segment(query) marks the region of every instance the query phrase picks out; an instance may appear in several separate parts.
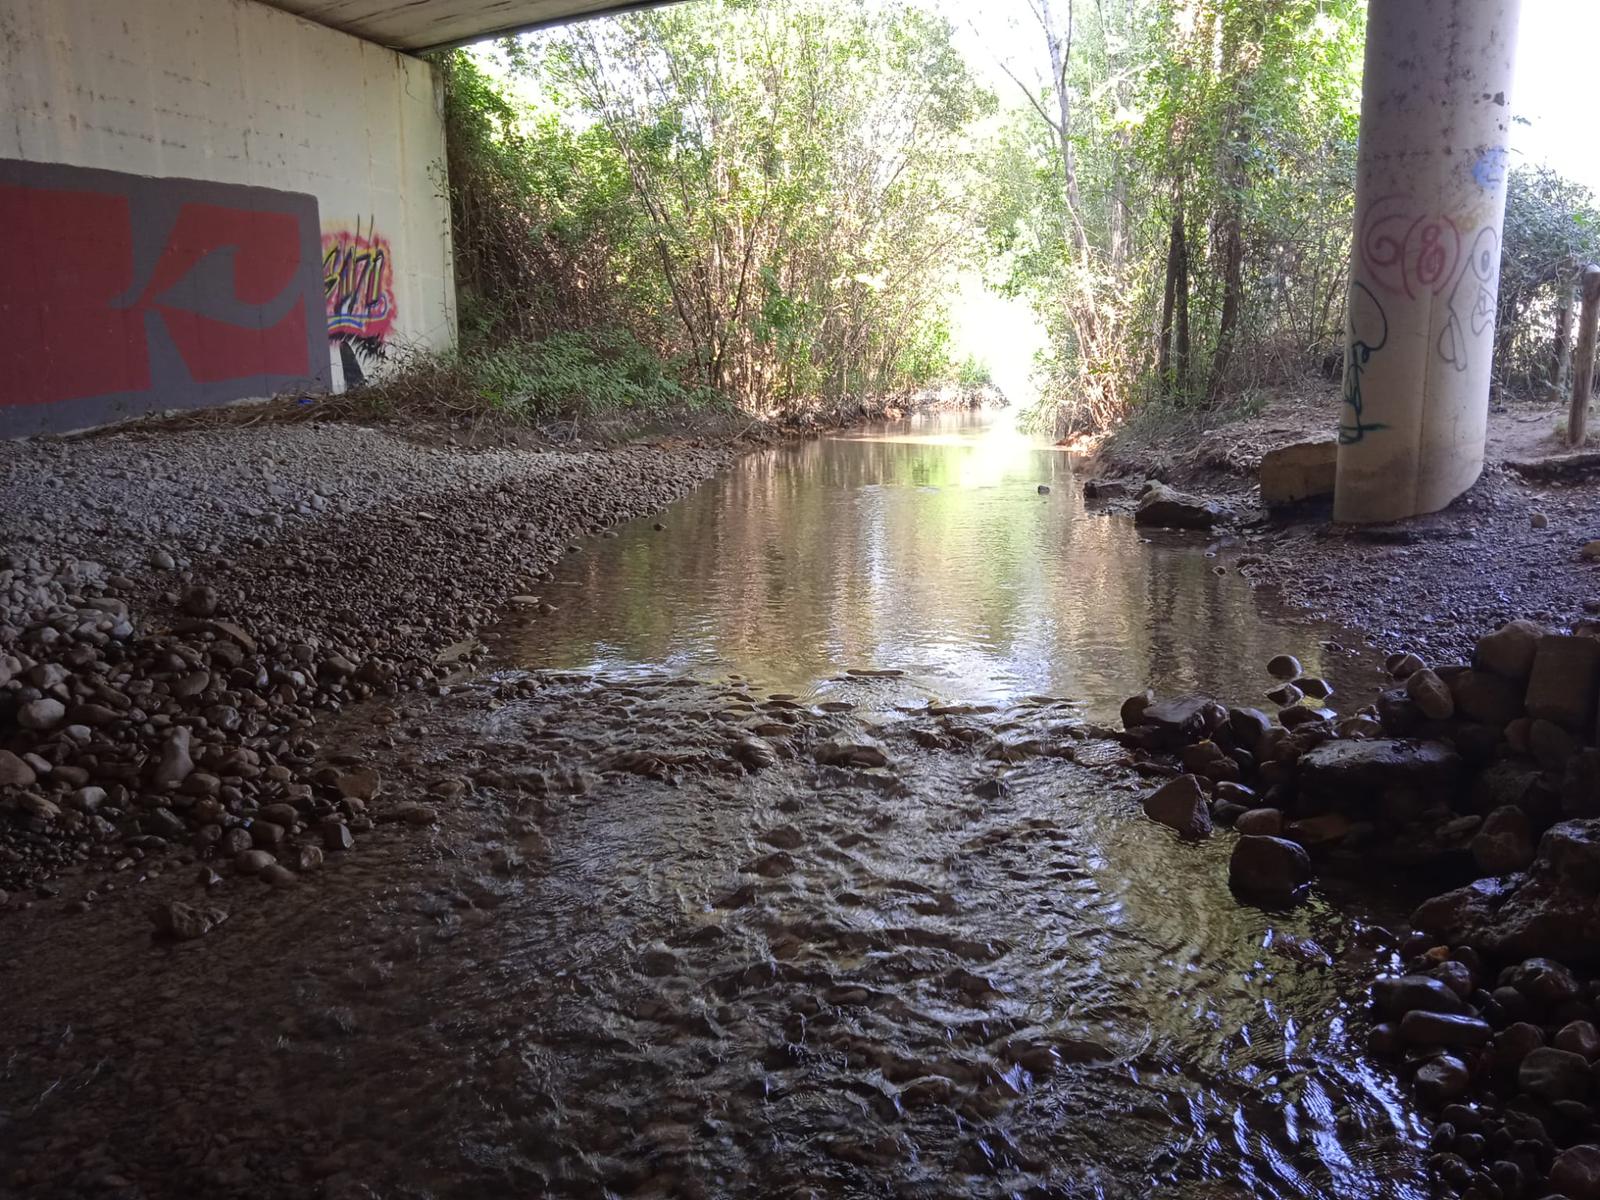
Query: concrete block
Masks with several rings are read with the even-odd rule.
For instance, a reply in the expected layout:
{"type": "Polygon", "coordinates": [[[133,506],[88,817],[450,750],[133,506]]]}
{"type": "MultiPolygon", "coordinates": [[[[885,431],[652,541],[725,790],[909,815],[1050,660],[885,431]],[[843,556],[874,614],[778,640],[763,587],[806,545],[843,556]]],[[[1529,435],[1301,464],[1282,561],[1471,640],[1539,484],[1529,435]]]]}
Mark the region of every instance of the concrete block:
{"type": "Polygon", "coordinates": [[[1285,505],[1309,498],[1332,495],[1334,491],[1337,453],[1337,439],[1329,437],[1287,445],[1268,452],[1263,456],[1259,472],[1262,503],[1269,507],[1285,505]]]}

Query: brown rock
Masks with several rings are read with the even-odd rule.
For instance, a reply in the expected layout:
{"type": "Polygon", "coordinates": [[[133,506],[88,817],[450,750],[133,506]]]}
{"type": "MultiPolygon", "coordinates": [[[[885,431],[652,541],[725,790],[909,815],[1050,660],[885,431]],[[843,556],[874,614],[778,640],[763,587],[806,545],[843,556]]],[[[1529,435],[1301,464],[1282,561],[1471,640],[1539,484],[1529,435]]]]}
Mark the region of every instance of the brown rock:
{"type": "Polygon", "coordinates": [[[1139,525],[1192,530],[1211,529],[1223,517],[1220,508],[1213,502],[1179,492],[1162,484],[1153,484],[1142,498],[1135,512],[1135,523],[1139,525]]]}
{"type": "Polygon", "coordinates": [[[1286,654],[1279,654],[1268,661],[1266,665],[1267,672],[1275,678],[1286,681],[1293,680],[1302,673],[1302,667],[1299,661],[1294,656],[1286,654]]]}
{"type": "Polygon", "coordinates": [[[201,907],[190,905],[181,901],[172,901],[154,908],[151,913],[152,921],[159,933],[177,940],[193,940],[204,936],[228,918],[226,910],[212,906],[201,907]]]}
{"type": "Polygon", "coordinates": [[[372,801],[379,793],[381,782],[378,772],[374,769],[367,767],[338,774],[335,785],[342,798],[357,799],[367,802],[372,801]]]}
{"type": "Polygon", "coordinates": [[[1595,724],[1596,698],[1600,691],[1600,639],[1570,635],[1546,635],[1538,640],[1525,700],[1527,713],[1531,718],[1548,720],[1579,736],[1591,735],[1595,724]]]}
{"type": "Polygon", "coordinates": [[[1424,668],[1409,675],[1406,680],[1406,690],[1408,695],[1425,717],[1431,720],[1446,720],[1455,714],[1455,702],[1449,686],[1431,669],[1424,668]]]}
{"type": "Polygon", "coordinates": [[[1309,498],[1333,495],[1337,441],[1331,438],[1318,438],[1274,448],[1263,454],[1258,474],[1262,505],[1269,508],[1295,503],[1309,498]]]}
{"type": "Polygon", "coordinates": [[[1248,898],[1274,904],[1290,903],[1300,896],[1312,878],[1311,861],[1303,848],[1293,842],[1274,837],[1250,835],[1239,838],[1230,857],[1229,884],[1234,891],[1248,898]]]}
{"type": "Polygon", "coordinates": [[[1465,718],[1502,730],[1512,721],[1523,714],[1523,686],[1518,682],[1497,674],[1480,670],[1468,670],[1458,673],[1451,682],[1451,690],[1454,697],[1456,710],[1465,718]]]}
{"type": "Polygon", "coordinates": [[[0,787],[24,788],[33,784],[38,776],[32,767],[11,751],[0,749],[0,787]]]}
{"type": "Polygon", "coordinates": [[[1526,680],[1532,670],[1538,641],[1546,633],[1542,627],[1530,621],[1519,620],[1510,622],[1494,633],[1480,639],[1477,644],[1476,665],[1482,669],[1511,680],[1526,680]]]}
{"type": "Polygon", "coordinates": [[[1471,850],[1478,867],[1487,874],[1495,875],[1524,870],[1533,862],[1536,849],[1531,824],[1526,814],[1519,808],[1507,804],[1492,811],[1473,840],[1471,850]]]}
{"type": "Polygon", "coordinates": [[[1239,816],[1235,822],[1235,829],[1243,835],[1278,837],[1283,833],[1284,821],[1281,811],[1275,808],[1259,808],[1247,812],[1239,816]]]}
{"type": "Polygon", "coordinates": [[[1204,792],[1198,779],[1193,775],[1181,775],[1171,780],[1146,798],[1143,804],[1145,814],[1151,819],[1172,828],[1187,838],[1204,838],[1212,833],[1212,823],[1204,792]]]}

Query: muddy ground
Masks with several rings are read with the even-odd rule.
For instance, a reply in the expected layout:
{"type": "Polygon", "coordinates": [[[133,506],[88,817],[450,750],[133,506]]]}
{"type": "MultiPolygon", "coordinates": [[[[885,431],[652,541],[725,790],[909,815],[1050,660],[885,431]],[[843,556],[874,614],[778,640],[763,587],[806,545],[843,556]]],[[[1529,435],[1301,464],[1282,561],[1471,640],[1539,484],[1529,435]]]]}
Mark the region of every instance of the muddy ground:
{"type": "Polygon", "coordinates": [[[1586,543],[1600,536],[1600,471],[1538,470],[1569,452],[1557,431],[1565,409],[1527,401],[1493,407],[1486,467],[1479,482],[1445,511],[1408,521],[1368,527],[1334,526],[1327,501],[1270,516],[1260,508],[1255,476],[1262,454],[1274,447],[1328,434],[1336,422],[1338,391],[1313,388],[1278,400],[1256,415],[1166,437],[1143,430],[1112,438],[1100,451],[1095,469],[1110,477],[1161,479],[1192,493],[1215,497],[1234,511],[1238,521],[1225,536],[1223,561],[1297,607],[1367,634],[1384,651],[1413,650],[1429,661],[1467,660],[1474,637],[1511,619],[1530,618],[1552,626],[1570,626],[1600,611],[1600,566],[1580,557],[1586,543]]]}

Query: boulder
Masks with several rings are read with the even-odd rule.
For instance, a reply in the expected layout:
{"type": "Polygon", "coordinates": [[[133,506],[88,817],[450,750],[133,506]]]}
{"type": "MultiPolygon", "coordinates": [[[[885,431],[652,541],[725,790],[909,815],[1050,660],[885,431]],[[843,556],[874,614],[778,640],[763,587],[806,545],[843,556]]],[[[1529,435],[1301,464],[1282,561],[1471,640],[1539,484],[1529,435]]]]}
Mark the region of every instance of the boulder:
{"type": "Polygon", "coordinates": [[[1600,1147],[1592,1144],[1580,1144],[1567,1149],[1556,1157],[1549,1171],[1549,1186],[1560,1196],[1575,1200],[1600,1200],[1600,1147]]]}
{"type": "Polygon", "coordinates": [[[1437,721],[1449,719],[1455,713],[1455,701],[1451,689],[1433,670],[1425,668],[1409,675],[1405,681],[1407,694],[1425,718],[1437,721]]]}
{"type": "Polygon", "coordinates": [[[1469,670],[1458,673],[1450,682],[1456,711],[1467,719],[1501,730],[1523,712],[1523,686],[1517,682],[1500,675],[1482,670],[1469,670]]]}
{"type": "Polygon", "coordinates": [[[1367,739],[1355,741],[1329,740],[1300,757],[1298,778],[1301,789],[1314,798],[1336,801],[1378,796],[1391,789],[1407,789],[1427,793],[1451,788],[1458,782],[1463,764],[1457,751],[1444,743],[1406,739],[1367,739]]]}
{"type": "Polygon", "coordinates": [[[1536,848],[1531,824],[1526,813],[1513,805],[1505,805],[1490,812],[1472,842],[1471,851],[1478,866],[1485,874],[1496,875],[1525,870],[1534,860],[1536,848]]]}
{"type": "Polygon", "coordinates": [[[1475,1047],[1484,1045],[1490,1040],[1493,1031],[1488,1023],[1479,1018],[1465,1014],[1436,1012],[1418,1008],[1406,1013],[1401,1021],[1400,1030],[1405,1041],[1415,1045],[1458,1047],[1475,1047]]]}
{"type": "Polygon", "coordinates": [[[36,778],[36,772],[28,763],[11,751],[0,749],[0,787],[24,788],[34,783],[36,778]]]}
{"type": "Polygon", "coordinates": [[[1475,664],[1480,668],[1510,680],[1526,680],[1532,669],[1538,642],[1546,631],[1532,621],[1518,620],[1508,623],[1492,634],[1478,640],[1475,664]]]}
{"type": "Polygon", "coordinates": [[[1162,484],[1153,484],[1142,498],[1135,512],[1135,522],[1140,525],[1175,529],[1202,530],[1210,529],[1222,519],[1222,511],[1214,502],[1179,492],[1162,484]]]}
{"type": "Polygon", "coordinates": [[[1389,1017],[1401,1017],[1414,1010],[1422,1010],[1438,1013],[1464,1013],[1468,1008],[1458,994],[1440,979],[1427,975],[1381,976],[1372,985],[1373,1002],[1379,1011],[1389,1017]]]}
{"type": "Polygon", "coordinates": [[[1279,654],[1270,659],[1266,665],[1267,673],[1277,679],[1290,682],[1302,674],[1302,667],[1299,661],[1294,656],[1286,654],[1279,654]]]}
{"type": "Polygon", "coordinates": [[[1580,737],[1591,736],[1594,729],[1597,694],[1600,690],[1600,639],[1570,635],[1547,634],[1538,640],[1525,699],[1527,714],[1536,720],[1545,719],[1580,737]]]}
{"type": "Polygon", "coordinates": [[[1211,815],[1199,779],[1193,775],[1181,775],[1171,780],[1146,798],[1143,804],[1144,812],[1150,819],[1174,829],[1185,837],[1198,839],[1209,836],[1212,831],[1211,815]]]}
{"type": "Polygon", "coordinates": [[[1155,730],[1162,741],[1175,747],[1206,736],[1209,730],[1209,718],[1216,703],[1206,697],[1190,695],[1151,703],[1144,708],[1138,720],[1140,725],[1155,730]]]}
{"type": "Polygon", "coordinates": [[[1230,857],[1229,886],[1237,893],[1248,898],[1269,903],[1290,903],[1301,896],[1313,877],[1309,856],[1303,848],[1293,842],[1273,836],[1248,835],[1240,837],[1230,857]]]}
{"type": "Polygon", "coordinates": [[[1268,508],[1333,494],[1337,451],[1337,438],[1328,437],[1312,439],[1276,448],[1263,454],[1259,471],[1259,480],[1262,504],[1268,508]]]}
{"type": "Polygon", "coordinates": [[[1523,1060],[1518,1069],[1517,1082],[1521,1090],[1549,1103],[1567,1100],[1583,1100],[1588,1096],[1591,1086],[1590,1062],[1580,1054],[1545,1046],[1531,1051],[1523,1060]]]}
{"type": "Polygon", "coordinates": [[[1600,818],[1565,821],[1551,827],[1540,841],[1535,860],[1527,872],[1486,878],[1425,901],[1412,916],[1413,926],[1444,943],[1470,945],[1493,957],[1520,959],[1547,957],[1585,966],[1600,960],[1600,818]]]}
{"type": "Polygon", "coordinates": [[[1260,808],[1247,811],[1236,818],[1234,826],[1239,833],[1245,835],[1277,837],[1283,833],[1284,821],[1281,811],[1275,808],[1260,808]]]}

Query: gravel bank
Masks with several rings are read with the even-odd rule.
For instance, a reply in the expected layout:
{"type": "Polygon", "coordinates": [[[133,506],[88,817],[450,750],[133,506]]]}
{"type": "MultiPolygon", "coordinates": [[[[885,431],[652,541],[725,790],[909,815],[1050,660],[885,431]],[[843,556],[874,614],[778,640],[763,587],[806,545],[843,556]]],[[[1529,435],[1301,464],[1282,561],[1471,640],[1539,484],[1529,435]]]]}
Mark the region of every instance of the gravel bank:
{"type": "Polygon", "coordinates": [[[728,449],[635,447],[605,452],[462,451],[417,445],[381,431],[335,424],[119,435],[82,441],[0,445],[0,689],[0,889],[38,886],[64,864],[89,861],[121,871],[174,844],[298,861],[299,849],[347,841],[328,822],[359,828],[368,818],[361,800],[313,773],[329,764],[314,737],[318,714],[371,696],[427,687],[471,654],[470,633],[514,598],[534,604],[538,577],[582,535],[659,509],[730,461],[728,449]]]}

